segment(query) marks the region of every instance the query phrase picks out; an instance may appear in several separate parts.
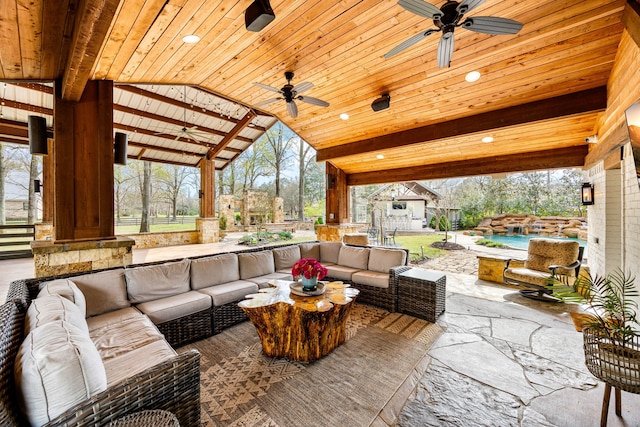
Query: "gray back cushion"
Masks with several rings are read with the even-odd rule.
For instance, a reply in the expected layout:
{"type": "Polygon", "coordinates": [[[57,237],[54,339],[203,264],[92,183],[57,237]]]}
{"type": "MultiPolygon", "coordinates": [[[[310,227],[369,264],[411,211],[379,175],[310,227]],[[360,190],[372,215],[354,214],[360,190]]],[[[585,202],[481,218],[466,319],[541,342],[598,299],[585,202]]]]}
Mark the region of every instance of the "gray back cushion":
{"type": "Polygon", "coordinates": [[[240,279],[238,258],[235,253],[229,253],[198,259],[191,260],[191,289],[200,289],[212,286],[235,281],[240,279]]]}
{"type": "Polygon", "coordinates": [[[301,259],[301,251],[299,246],[295,245],[281,248],[276,248],[272,250],[273,255],[275,264],[275,270],[277,271],[287,269],[291,269],[294,263],[301,259]]]}
{"type": "Polygon", "coordinates": [[[131,306],[127,296],[127,292],[123,267],[117,269],[71,277],[71,281],[78,287],[84,296],[86,303],[86,316],[89,317],[131,306]]]}
{"type": "Polygon", "coordinates": [[[240,279],[246,279],[270,274],[275,272],[275,264],[273,255],[271,251],[259,251],[261,252],[243,253],[238,254],[238,258],[240,270],[240,279]]]}
{"type": "Polygon", "coordinates": [[[337,264],[338,262],[339,253],[343,245],[342,242],[320,242],[320,262],[332,263],[337,264]]]}
{"type": "Polygon", "coordinates": [[[340,250],[338,260],[338,264],[341,266],[349,267],[363,270],[367,270],[369,257],[369,248],[362,248],[347,246],[343,246],[340,250]]]}
{"type": "Polygon", "coordinates": [[[298,245],[300,249],[300,258],[312,258],[320,261],[320,242],[312,242],[310,243],[301,243],[298,245]]]}
{"type": "Polygon", "coordinates": [[[189,278],[190,270],[190,260],[186,259],[176,262],[171,262],[155,265],[131,268],[125,270],[125,274],[129,299],[133,303],[141,303],[158,299],[186,292],[190,290],[190,282],[189,278]]]}
{"type": "Polygon", "coordinates": [[[370,251],[368,266],[368,270],[377,272],[388,273],[391,268],[394,267],[405,265],[407,260],[405,251],[400,249],[377,248],[373,246],[370,251]]]}

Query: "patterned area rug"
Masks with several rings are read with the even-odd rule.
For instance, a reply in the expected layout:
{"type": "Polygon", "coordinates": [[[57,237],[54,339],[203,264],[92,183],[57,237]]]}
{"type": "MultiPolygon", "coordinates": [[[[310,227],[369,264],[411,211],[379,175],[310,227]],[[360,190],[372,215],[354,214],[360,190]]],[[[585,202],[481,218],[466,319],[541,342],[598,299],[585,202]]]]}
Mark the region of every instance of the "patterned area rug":
{"type": "Polygon", "coordinates": [[[251,322],[247,321],[226,330],[220,334],[184,347],[180,350],[194,348],[201,352],[201,417],[203,426],[283,427],[296,426],[321,426],[334,425],[369,426],[416,366],[425,356],[430,346],[442,332],[439,326],[410,316],[394,313],[361,304],[354,304],[348,321],[346,342],[324,358],[311,363],[290,362],[285,359],[268,358],[262,355],[260,342],[251,322]]]}

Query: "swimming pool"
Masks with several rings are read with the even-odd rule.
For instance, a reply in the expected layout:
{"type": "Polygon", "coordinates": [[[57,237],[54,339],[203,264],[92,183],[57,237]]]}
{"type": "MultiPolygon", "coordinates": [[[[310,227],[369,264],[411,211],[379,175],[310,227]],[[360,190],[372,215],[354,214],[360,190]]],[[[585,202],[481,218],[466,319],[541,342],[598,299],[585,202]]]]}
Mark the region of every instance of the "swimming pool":
{"type": "Polygon", "coordinates": [[[493,235],[489,236],[484,236],[485,239],[490,240],[497,242],[502,243],[511,247],[521,249],[527,249],[528,247],[529,240],[533,238],[545,238],[561,240],[569,240],[578,241],[580,244],[580,246],[587,247],[587,242],[576,238],[551,237],[534,235],[513,235],[509,236],[497,235],[493,235]]]}

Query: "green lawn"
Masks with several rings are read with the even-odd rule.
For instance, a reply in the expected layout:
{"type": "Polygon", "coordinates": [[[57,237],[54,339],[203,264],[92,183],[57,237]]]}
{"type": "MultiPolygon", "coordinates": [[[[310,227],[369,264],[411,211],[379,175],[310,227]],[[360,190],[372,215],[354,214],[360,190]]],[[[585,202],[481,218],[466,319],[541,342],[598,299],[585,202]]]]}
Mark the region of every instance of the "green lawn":
{"type": "Polygon", "coordinates": [[[430,234],[428,235],[396,236],[396,243],[401,247],[409,249],[411,260],[419,260],[423,255],[428,258],[435,258],[444,254],[446,251],[429,247],[431,243],[443,240],[443,235],[437,234],[430,234]]]}

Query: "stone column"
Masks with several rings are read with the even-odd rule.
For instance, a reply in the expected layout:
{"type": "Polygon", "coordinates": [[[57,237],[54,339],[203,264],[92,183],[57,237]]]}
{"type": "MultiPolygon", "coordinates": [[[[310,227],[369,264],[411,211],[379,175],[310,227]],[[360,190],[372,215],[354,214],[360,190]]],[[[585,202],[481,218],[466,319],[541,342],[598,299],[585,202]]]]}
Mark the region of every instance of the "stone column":
{"type": "Polygon", "coordinates": [[[219,218],[196,218],[196,229],[199,235],[199,239],[198,243],[217,243],[220,239],[219,222],[219,218]]]}
{"type": "Polygon", "coordinates": [[[275,223],[283,223],[284,221],[284,212],[283,207],[284,203],[283,198],[279,197],[275,197],[273,201],[272,214],[272,222],[275,223]]]}
{"type": "Polygon", "coordinates": [[[235,195],[221,195],[219,198],[219,213],[220,217],[226,217],[227,221],[226,231],[236,231],[235,220],[235,195]]]}

